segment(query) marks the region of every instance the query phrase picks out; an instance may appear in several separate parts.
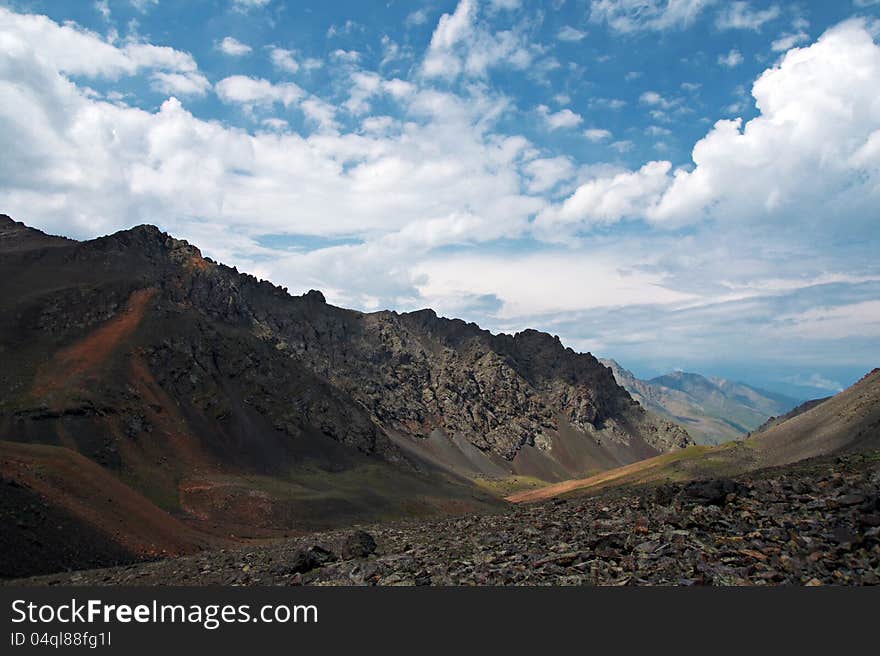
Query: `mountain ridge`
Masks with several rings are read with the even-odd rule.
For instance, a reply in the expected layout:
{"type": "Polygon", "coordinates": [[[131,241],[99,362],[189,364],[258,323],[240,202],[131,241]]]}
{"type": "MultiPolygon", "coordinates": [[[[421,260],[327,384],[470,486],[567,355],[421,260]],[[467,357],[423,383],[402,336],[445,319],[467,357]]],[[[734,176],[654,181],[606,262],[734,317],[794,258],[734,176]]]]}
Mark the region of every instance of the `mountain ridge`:
{"type": "Polygon", "coordinates": [[[647,408],[684,426],[700,444],[716,444],[743,438],[773,416],[782,415],[798,404],[796,400],[742,383],[719,378],[707,377],[700,374],[678,371],[645,380],[639,379],[613,359],[599,360],[611,369],[616,379],[630,394],[647,408]]]}
{"type": "MultiPolygon", "coordinates": [[[[265,537],[387,517],[488,508],[500,503],[492,488],[508,481],[554,481],[613,467],[691,444],[685,430],[642,409],[591,354],[578,354],[550,335],[532,330],[496,335],[460,320],[439,318],[434,311],[364,313],[328,305],[319,290],[292,297],[285,289],[202,256],[198,248],[148,224],[83,242],[49,236],[10,220],[0,227],[0,352],[7,365],[0,373],[0,440],[66,448],[87,457],[167,513],[212,536],[265,537]]],[[[44,453],[43,467],[55,462],[44,453]]]]}
{"type": "Polygon", "coordinates": [[[539,501],[570,493],[592,493],[611,488],[689,480],[736,476],[764,468],[781,467],[818,457],[880,451],[880,368],[875,368],[847,389],[828,399],[809,405],[802,411],[743,440],[712,447],[699,446],[635,463],[585,479],[567,481],[541,489],[513,494],[507,499],[516,502],[539,501]]]}

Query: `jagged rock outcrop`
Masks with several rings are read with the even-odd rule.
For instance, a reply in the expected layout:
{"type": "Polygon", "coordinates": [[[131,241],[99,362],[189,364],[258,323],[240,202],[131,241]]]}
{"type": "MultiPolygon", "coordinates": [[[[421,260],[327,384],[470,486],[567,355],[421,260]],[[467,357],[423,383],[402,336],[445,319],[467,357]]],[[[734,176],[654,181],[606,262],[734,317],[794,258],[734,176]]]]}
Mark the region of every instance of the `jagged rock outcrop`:
{"type": "Polygon", "coordinates": [[[329,305],[320,290],[292,297],[287,290],[203,257],[198,248],[146,224],[84,243],[51,237],[6,219],[0,226],[0,330],[7,365],[0,374],[0,438],[76,446],[81,453],[150,487],[155,461],[170,469],[155,496],[179,495],[180,482],[194,471],[229,469],[277,473],[319,454],[325,466],[345,468],[346,455],[331,455],[321,440],[328,438],[347,449],[409,471],[426,472],[441,468],[457,475],[527,473],[552,480],[607,468],[689,444],[689,435],[678,426],[644,411],[592,355],[576,353],[552,336],[533,330],[498,336],[460,320],[440,318],[432,311],[362,313],[329,305]]]}

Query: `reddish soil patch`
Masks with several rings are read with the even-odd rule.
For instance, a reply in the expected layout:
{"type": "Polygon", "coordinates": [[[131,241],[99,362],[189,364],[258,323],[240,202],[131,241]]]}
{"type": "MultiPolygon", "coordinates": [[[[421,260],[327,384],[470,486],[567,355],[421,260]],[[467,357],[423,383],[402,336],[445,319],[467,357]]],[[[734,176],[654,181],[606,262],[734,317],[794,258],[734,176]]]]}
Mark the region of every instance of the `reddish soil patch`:
{"type": "Polygon", "coordinates": [[[41,368],[33,389],[34,395],[40,397],[63,388],[75,380],[81,380],[92,374],[96,373],[123,341],[131,335],[142,321],[147,305],[157,292],[156,288],[146,288],[132,293],[124,311],[105,323],[79,342],[58,352],[49,364],[41,368]]]}
{"type": "Polygon", "coordinates": [[[65,448],[0,441],[0,472],[5,479],[10,479],[40,496],[52,506],[60,508],[86,525],[99,531],[107,540],[143,557],[171,556],[191,553],[216,543],[215,539],[200,533],[187,526],[120,481],[105,469],[77,453],[65,448]]]}

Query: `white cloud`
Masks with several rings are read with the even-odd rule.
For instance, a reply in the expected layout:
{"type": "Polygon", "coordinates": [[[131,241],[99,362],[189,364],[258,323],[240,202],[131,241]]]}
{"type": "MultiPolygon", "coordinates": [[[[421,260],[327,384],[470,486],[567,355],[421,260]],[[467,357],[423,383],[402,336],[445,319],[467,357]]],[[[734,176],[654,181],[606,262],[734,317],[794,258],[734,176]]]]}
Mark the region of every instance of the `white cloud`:
{"type": "Polygon", "coordinates": [[[620,140],[612,143],[610,147],[618,152],[618,153],[623,154],[630,151],[634,149],[635,145],[631,140],[620,140]]]}
{"type": "Polygon", "coordinates": [[[502,319],[557,312],[566,312],[595,308],[623,306],[633,304],[663,304],[686,301],[693,296],[665,288],[661,275],[622,270],[617,262],[604,255],[585,256],[563,250],[512,257],[462,255],[430,258],[416,266],[415,272],[423,277],[424,282],[419,283],[419,292],[435,307],[446,307],[457,300],[470,295],[494,295],[503,302],[497,316],[502,319]],[[551,289],[566,290],[566,293],[547,293],[551,289]],[[572,284],[572,281],[589,281],[589,284],[572,284]]]}
{"type": "Polygon", "coordinates": [[[659,107],[664,110],[668,110],[676,107],[680,102],[676,99],[668,99],[664,97],[656,91],[646,91],[640,95],[640,103],[649,106],[659,107]]]}
{"type": "Polygon", "coordinates": [[[766,23],[774,20],[781,15],[781,10],[776,4],[762,10],[754,10],[748,1],[736,1],[728,4],[718,15],[716,21],[716,27],[721,30],[735,29],[758,30],[766,23]]]}
{"type": "Polygon", "coordinates": [[[132,41],[118,47],[97,34],[73,24],[60,25],[45,16],[16,14],[0,6],[0,31],[6,40],[4,47],[8,49],[19,49],[39,45],[38,56],[62,73],[97,78],[117,79],[122,76],[130,76],[146,70],[159,70],[187,75],[198,74],[198,67],[191,54],[168,47],[132,41]]]}
{"type": "MultiPolygon", "coordinates": [[[[880,50],[860,20],[851,20],[829,30],[814,45],[789,51],[780,62],[757,79],[751,91],[760,114],[743,126],[741,119],[720,121],[693,149],[694,168],[673,170],[669,162],[649,163],[639,170],[588,182],[560,206],[545,211],[543,220],[589,224],[637,217],[672,226],[707,220],[772,222],[778,225],[799,225],[801,230],[835,230],[844,222],[864,231],[876,217],[875,208],[880,201],[880,110],[874,90],[880,87],[880,50]]],[[[643,97],[643,102],[663,106],[658,94],[643,97]]]]}
{"type": "Polygon", "coordinates": [[[132,7],[142,13],[146,13],[151,8],[159,4],[159,0],[129,0],[132,7]]]}
{"type": "MultiPolygon", "coordinates": [[[[876,335],[874,307],[858,305],[879,288],[855,277],[865,258],[843,257],[834,243],[864,241],[867,254],[875,243],[880,169],[880,109],[877,104],[878,49],[861,23],[845,23],[811,46],[790,51],[757,81],[752,91],[760,115],[748,123],[721,121],[693,148],[693,165],[677,170],[663,160],[638,166],[584,165],[500,130],[514,105],[479,79],[470,79],[455,92],[433,89],[422,75],[397,80],[343,61],[330,67],[334,104],[302,87],[240,76],[218,82],[217,95],[252,112],[244,128],[195,116],[174,98],[157,108],[133,94],[91,91],[105,88],[82,78],[139,76],[144,83],[159,84],[153,74],[180,75],[191,82],[204,77],[189,54],[144,43],[113,42],[73,26],[0,14],[0,204],[7,213],[51,232],[86,238],[143,222],[159,222],[163,228],[201,245],[206,254],[300,291],[321,287],[332,302],[364,309],[432,306],[486,323],[497,312],[495,327],[558,327],[562,338],[588,335],[625,350],[627,344],[662,344],[673,352],[715,351],[719,342],[737,344],[728,332],[736,321],[750,351],[762,333],[774,357],[782,344],[792,352],[829,334],[876,335]],[[809,291],[818,283],[831,287],[833,303],[858,307],[839,311],[816,301],[794,303],[788,285],[809,291]],[[344,245],[281,248],[266,236],[283,234],[347,239],[344,245]],[[555,286],[570,288],[572,280],[589,281],[569,294],[546,294],[555,286]],[[531,244],[538,253],[506,248],[508,240],[531,244]],[[622,231],[607,228],[618,221],[641,221],[622,231]],[[763,333],[754,327],[787,318],[763,333]]],[[[680,112],[683,100],[653,92],[644,106],[653,112],[680,112]]],[[[589,112],[623,108],[622,99],[593,98],[589,112]]],[[[620,117],[587,116],[587,125],[618,126],[620,117]]],[[[452,51],[464,69],[470,49],[457,41],[452,51]]],[[[607,146],[623,153],[635,145],[624,138],[607,146]]],[[[574,148],[608,153],[575,138],[574,148]]],[[[665,128],[652,126],[644,133],[660,139],[665,128]]],[[[614,138],[592,127],[602,144],[614,138]]],[[[619,131],[632,139],[643,130],[619,131]]]]}
{"type": "Polygon", "coordinates": [[[772,42],[771,47],[774,52],[779,52],[786,51],[797,45],[799,45],[809,41],[810,37],[805,31],[800,31],[796,33],[785,33],[772,42]]]}
{"type": "Polygon", "coordinates": [[[552,189],[562,182],[571,178],[574,174],[575,168],[570,158],[562,156],[551,158],[542,158],[533,160],[527,163],[523,168],[526,174],[530,178],[527,182],[526,187],[529,193],[541,193],[552,189]]]}
{"type": "Polygon", "coordinates": [[[102,17],[105,21],[109,21],[111,16],[111,11],[109,7],[109,0],[97,0],[94,4],[95,9],[102,17]]]}
{"type": "Polygon", "coordinates": [[[285,120],[274,117],[262,119],[261,124],[273,130],[281,132],[286,131],[289,127],[289,123],[285,120]]]}
{"type": "Polygon", "coordinates": [[[300,66],[295,57],[295,53],[291,50],[285,49],[278,47],[270,47],[270,60],[275,68],[282,71],[290,73],[295,73],[299,70],[300,66]]]}
{"type": "Polygon", "coordinates": [[[15,53],[30,48],[29,44],[39,44],[38,58],[65,74],[114,80],[124,76],[131,76],[150,71],[150,86],[159,93],[183,96],[203,96],[210,88],[210,83],[199,70],[196,62],[190,54],[165,46],[161,46],[130,40],[119,46],[109,42],[99,35],[71,23],[60,25],[45,16],[16,14],[0,6],[0,36],[4,38],[3,47],[15,53]]]}
{"type": "Polygon", "coordinates": [[[406,26],[418,26],[427,23],[429,17],[428,12],[425,8],[422,8],[409,13],[404,21],[406,26]]]}
{"type": "Polygon", "coordinates": [[[815,307],[796,314],[785,314],[780,316],[778,330],[788,335],[816,339],[844,339],[850,337],[880,338],[880,300],[874,300],[835,306],[815,307]]]}
{"type": "Polygon", "coordinates": [[[370,99],[380,92],[382,88],[382,77],[373,72],[357,71],[350,75],[351,85],[349,99],[344,104],[347,110],[354,114],[362,114],[370,110],[370,99]]]}
{"type": "Polygon", "coordinates": [[[336,108],[295,85],[242,76],[229,76],[215,85],[219,99],[250,109],[260,121],[257,133],[192,116],[177,99],[168,100],[155,112],[126,105],[120,97],[106,103],[57,71],[72,62],[45,58],[32,41],[4,25],[0,32],[0,143],[0,203],[6,212],[48,230],[81,237],[94,236],[142,222],[159,222],[164,228],[200,244],[208,254],[284,284],[323,287],[336,302],[365,307],[380,297],[384,305],[416,298],[409,267],[429,250],[443,245],[521,236],[546,201],[523,192],[525,185],[544,187],[567,172],[533,165],[529,175],[522,168],[532,147],[525,138],[499,135],[491,129],[507,101],[476,88],[464,96],[419,88],[408,81],[379,79],[379,90],[411,120],[405,123],[368,124],[375,130],[342,134],[331,128],[336,108]],[[289,253],[256,245],[256,236],[281,233],[355,236],[365,241],[342,250],[322,249],[309,253],[289,253]],[[298,133],[271,112],[282,107],[301,110],[318,131],[298,133]]]}
{"type": "Polygon", "coordinates": [[[567,108],[552,113],[547,105],[539,105],[536,110],[542,117],[547,126],[552,130],[577,127],[584,120],[581,116],[567,108]]]}
{"type": "Polygon", "coordinates": [[[204,96],[211,88],[211,84],[204,76],[198,73],[168,73],[159,71],[151,74],[151,87],[161,93],[167,95],[190,96],[204,96]]]}
{"type": "Polygon", "coordinates": [[[584,131],[584,135],[590,142],[596,143],[611,139],[613,135],[608,129],[591,128],[584,131]]]}
{"type": "Polygon", "coordinates": [[[616,111],[624,108],[627,104],[626,100],[614,98],[592,98],[589,102],[590,108],[608,109],[616,111]]]}
{"type": "Polygon", "coordinates": [[[361,58],[360,51],[352,50],[337,49],[331,53],[331,58],[337,61],[355,65],[361,58]]]}
{"type": "Polygon", "coordinates": [[[215,90],[218,96],[223,102],[238,104],[251,107],[260,105],[265,106],[270,106],[276,103],[280,103],[287,107],[304,97],[304,91],[297,85],[293,83],[286,83],[274,84],[262,78],[253,78],[241,75],[235,75],[223,79],[215,85],[215,90]]]}
{"type": "Polygon", "coordinates": [[[227,55],[237,57],[244,56],[252,51],[251,47],[230,36],[226,36],[218,45],[220,51],[227,55]]]}
{"type": "Polygon", "coordinates": [[[568,42],[575,42],[583,40],[586,36],[586,32],[577,29],[571,26],[566,25],[557,32],[557,39],[568,42]]]}
{"type": "Polygon", "coordinates": [[[501,66],[522,70],[531,65],[540,49],[529,41],[521,30],[515,29],[492,32],[487,25],[477,21],[478,5],[472,0],[461,0],[452,14],[445,13],[440,17],[421,67],[422,74],[427,78],[440,78],[453,79],[463,75],[469,77],[484,77],[490,68],[501,66]]]}
{"type": "Polygon", "coordinates": [[[599,177],[582,184],[575,193],[558,206],[546,209],[535,221],[536,228],[543,234],[552,234],[563,225],[595,225],[615,223],[625,218],[637,218],[644,214],[646,205],[656,201],[658,197],[668,186],[668,174],[671,168],[670,162],[650,162],[635,172],[626,171],[610,176],[599,177]]]}
{"type": "Polygon", "coordinates": [[[685,28],[691,25],[704,8],[712,4],[714,0],[592,0],[591,6],[590,21],[598,23],[607,23],[612,30],[623,33],[629,33],[643,31],[660,31],[685,28]]]}
{"type": "Polygon", "coordinates": [[[805,387],[826,390],[833,393],[838,393],[845,388],[838,382],[830,379],[818,373],[813,373],[809,375],[801,374],[783,378],[782,381],[801,387],[805,387]]]}
{"type": "Polygon", "coordinates": [[[744,60],[742,53],[735,48],[730,50],[727,54],[719,55],[717,59],[719,65],[729,68],[734,68],[740,65],[744,60]]]}
{"type": "Polygon", "coordinates": [[[509,11],[517,9],[521,6],[521,0],[489,0],[489,5],[491,9],[496,11],[503,10],[509,11]]]}
{"type": "Polygon", "coordinates": [[[232,0],[233,7],[241,11],[247,11],[264,7],[268,5],[272,0],[232,0]]]}
{"type": "Polygon", "coordinates": [[[303,101],[299,106],[307,118],[323,129],[332,130],[338,127],[336,120],[336,108],[332,105],[316,97],[310,97],[303,101]]]}

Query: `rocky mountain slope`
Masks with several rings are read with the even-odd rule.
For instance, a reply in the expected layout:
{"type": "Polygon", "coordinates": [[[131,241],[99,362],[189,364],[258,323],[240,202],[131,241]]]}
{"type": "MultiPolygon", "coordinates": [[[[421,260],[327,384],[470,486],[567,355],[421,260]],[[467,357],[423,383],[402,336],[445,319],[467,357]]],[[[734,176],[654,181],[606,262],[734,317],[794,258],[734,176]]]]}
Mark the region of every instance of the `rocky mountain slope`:
{"type": "Polygon", "coordinates": [[[742,437],[755,430],[770,417],[784,414],[796,405],[797,401],[784,396],[725,379],[709,378],[693,373],[675,372],[648,380],[639,379],[631,372],[612,359],[600,359],[602,363],[611,368],[618,383],[646,408],[685,427],[698,444],[719,444],[742,437]]]}
{"type": "MultiPolygon", "coordinates": [[[[197,248],[146,225],[83,243],[50,236],[0,216],[0,441],[47,446],[24,461],[14,445],[4,448],[1,473],[6,480],[31,490],[42,470],[55,471],[62,457],[51,449],[67,449],[93,461],[158,510],[196,530],[198,539],[257,539],[365,520],[489,507],[498,502],[480,489],[513,476],[551,482],[599,471],[690,444],[683,429],[643,410],[593,356],[566,349],[557,338],[534,331],[495,336],[473,324],[438,317],[432,311],[363,313],[330,306],[316,290],[300,296],[203,257],[197,248]]],[[[118,548],[136,529],[123,523],[110,530],[89,516],[90,491],[73,485],[55,485],[38,492],[49,513],[62,510],[118,548]]]]}
{"type": "Polygon", "coordinates": [[[832,397],[825,397],[809,400],[803,403],[786,413],[778,416],[772,416],[760,426],[752,432],[755,434],[765,432],[771,428],[808,411],[832,397]]]}
{"type": "Polygon", "coordinates": [[[232,549],[128,567],[61,574],[10,582],[14,585],[163,585],[170,581],[183,585],[688,585],[867,585],[880,583],[880,453],[811,460],[797,465],[755,472],[740,477],[606,492],[599,495],[515,506],[502,512],[366,526],[361,529],[325,532],[260,548],[232,549]]]}
{"type": "Polygon", "coordinates": [[[698,446],[635,463],[584,479],[575,479],[532,491],[517,493],[507,498],[515,502],[539,501],[571,493],[593,493],[611,488],[638,484],[688,480],[724,475],[731,476],[767,467],[787,465],[811,458],[828,455],[879,451],[880,447],[880,369],[874,369],[850,388],[745,440],[729,443],[712,448],[698,446]]]}

